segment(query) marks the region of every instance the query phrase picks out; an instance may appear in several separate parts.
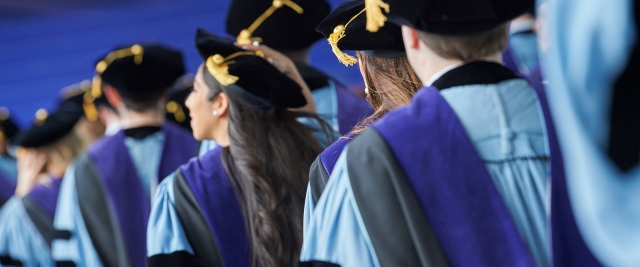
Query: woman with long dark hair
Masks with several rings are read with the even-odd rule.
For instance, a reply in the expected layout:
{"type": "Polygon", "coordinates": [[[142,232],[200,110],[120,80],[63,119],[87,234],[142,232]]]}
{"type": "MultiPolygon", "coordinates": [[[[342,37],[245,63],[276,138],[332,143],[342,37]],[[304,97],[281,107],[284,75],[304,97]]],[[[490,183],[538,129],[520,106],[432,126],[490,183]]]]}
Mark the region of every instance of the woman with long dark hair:
{"type": "Polygon", "coordinates": [[[326,36],[340,62],[348,66],[358,63],[366,86],[367,99],[374,109],[374,113],[360,122],[345,136],[324,150],[312,165],[310,176],[310,182],[306,208],[311,209],[319,199],[340,154],[349,141],[364,131],[372,124],[387,113],[399,107],[411,103],[412,95],[418,91],[422,84],[410,65],[407,59],[402,39],[401,30],[398,26],[389,23],[374,34],[366,30],[365,4],[361,1],[347,1],[339,6],[317,26],[317,30],[326,36]],[[343,52],[343,50],[356,50],[357,59],[343,52]]]}
{"type": "Polygon", "coordinates": [[[213,139],[219,146],[201,157],[192,159],[159,185],[149,222],[147,249],[149,266],[294,266],[298,263],[302,240],[303,207],[310,165],[322,149],[311,128],[299,122],[301,118],[322,123],[313,112],[315,108],[309,90],[290,60],[279,53],[262,46],[255,51],[244,50],[234,45],[233,41],[215,36],[203,30],[198,30],[196,38],[197,47],[205,62],[199,67],[194,83],[194,90],[185,102],[191,113],[191,125],[196,139],[213,139]]]}

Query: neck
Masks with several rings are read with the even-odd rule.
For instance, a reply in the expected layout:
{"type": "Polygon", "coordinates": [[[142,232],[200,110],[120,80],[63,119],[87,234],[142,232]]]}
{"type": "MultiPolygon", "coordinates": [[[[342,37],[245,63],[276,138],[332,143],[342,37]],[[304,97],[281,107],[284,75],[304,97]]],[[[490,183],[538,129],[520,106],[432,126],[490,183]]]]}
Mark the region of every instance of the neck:
{"type": "Polygon", "coordinates": [[[433,77],[440,72],[453,65],[461,65],[465,63],[460,60],[439,58],[441,60],[436,60],[430,61],[420,73],[417,73],[422,82],[424,86],[430,86],[433,77]]]}
{"type": "Polygon", "coordinates": [[[285,51],[281,51],[284,55],[288,57],[295,63],[307,65],[310,65],[309,56],[310,47],[305,49],[299,50],[285,51]]]}
{"type": "Polygon", "coordinates": [[[228,147],[230,144],[229,130],[229,126],[228,121],[225,120],[220,123],[214,132],[214,141],[219,145],[223,147],[228,147]]]}
{"type": "Polygon", "coordinates": [[[120,122],[122,129],[128,129],[146,126],[161,126],[164,122],[165,118],[163,113],[156,110],[149,110],[141,112],[137,112],[132,110],[124,109],[119,111],[121,115],[120,122]]]}
{"type": "MultiPolygon", "coordinates": [[[[446,59],[438,56],[433,53],[430,58],[424,61],[427,63],[420,73],[418,73],[419,77],[423,83],[424,86],[430,86],[433,81],[434,76],[443,74],[442,71],[453,66],[458,65],[462,65],[470,62],[465,62],[461,60],[457,59],[446,59]]],[[[502,53],[497,53],[490,56],[479,58],[472,61],[485,61],[494,62],[502,64],[502,53]]]]}

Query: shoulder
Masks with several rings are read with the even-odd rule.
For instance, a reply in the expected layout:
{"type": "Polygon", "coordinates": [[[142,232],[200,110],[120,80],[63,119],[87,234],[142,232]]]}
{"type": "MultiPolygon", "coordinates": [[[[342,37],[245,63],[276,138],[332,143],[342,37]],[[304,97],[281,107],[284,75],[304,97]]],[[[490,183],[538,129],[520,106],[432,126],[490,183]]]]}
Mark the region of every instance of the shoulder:
{"type": "Polygon", "coordinates": [[[437,130],[446,130],[446,127],[453,121],[457,121],[457,118],[451,107],[440,93],[435,87],[423,87],[414,96],[411,103],[405,106],[399,108],[385,115],[372,126],[375,130],[387,140],[399,140],[406,141],[419,140],[425,135],[437,130]],[[445,127],[445,129],[436,129],[436,127],[445,127]]]}
{"type": "Polygon", "coordinates": [[[341,138],[329,146],[322,152],[319,157],[325,167],[329,167],[326,165],[330,165],[332,166],[326,170],[330,173],[331,171],[328,169],[333,169],[333,166],[344,149],[344,147],[353,139],[345,138],[341,138]]]}
{"type": "Polygon", "coordinates": [[[26,212],[25,207],[21,198],[14,196],[7,201],[0,211],[0,234],[7,234],[14,231],[18,231],[26,226],[31,224],[30,220],[26,212]]]}
{"type": "Polygon", "coordinates": [[[172,122],[168,121],[167,121],[162,125],[162,129],[165,134],[172,135],[181,136],[185,138],[185,140],[181,140],[179,141],[184,141],[191,140],[196,141],[193,137],[192,133],[172,122]]]}
{"type": "Polygon", "coordinates": [[[216,181],[222,177],[226,177],[226,170],[223,165],[222,154],[224,147],[219,146],[199,157],[194,157],[184,164],[178,169],[181,177],[189,182],[189,184],[202,186],[216,181]]]}

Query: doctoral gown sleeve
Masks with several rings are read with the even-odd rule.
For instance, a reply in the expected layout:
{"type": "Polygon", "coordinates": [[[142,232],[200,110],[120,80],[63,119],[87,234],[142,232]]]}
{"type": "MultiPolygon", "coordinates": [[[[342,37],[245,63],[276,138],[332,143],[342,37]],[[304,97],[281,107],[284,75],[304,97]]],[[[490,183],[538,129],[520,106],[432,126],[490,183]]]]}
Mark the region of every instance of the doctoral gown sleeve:
{"type": "Polygon", "coordinates": [[[335,168],[322,196],[313,210],[309,215],[308,223],[305,222],[304,241],[301,254],[301,266],[333,266],[329,264],[336,264],[343,267],[359,267],[364,266],[379,267],[380,265],[363,222],[352,192],[347,169],[345,149],[338,161],[335,168]]]}
{"type": "Polygon", "coordinates": [[[181,222],[175,207],[174,182],[174,174],[171,174],[159,184],[152,208],[147,231],[147,247],[148,267],[171,266],[199,266],[200,264],[195,257],[194,252],[188,240],[181,222]]]}
{"type": "Polygon", "coordinates": [[[193,250],[188,242],[182,225],[175,209],[175,200],[173,188],[174,174],[171,174],[159,185],[156,194],[155,200],[153,204],[147,230],[147,249],[148,257],[161,254],[169,254],[180,251],[184,251],[193,254],[193,250]]]}
{"type": "Polygon", "coordinates": [[[21,199],[13,196],[0,211],[0,266],[54,266],[51,259],[50,250],[45,240],[41,235],[29,217],[21,199]]]}
{"type": "Polygon", "coordinates": [[[102,264],[89,236],[86,226],[79,207],[76,186],[75,167],[72,163],[68,168],[62,181],[54,221],[54,227],[56,231],[52,245],[52,257],[58,266],[67,263],[73,263],[77,266],[93,266],[100,267],[102,264]]]}

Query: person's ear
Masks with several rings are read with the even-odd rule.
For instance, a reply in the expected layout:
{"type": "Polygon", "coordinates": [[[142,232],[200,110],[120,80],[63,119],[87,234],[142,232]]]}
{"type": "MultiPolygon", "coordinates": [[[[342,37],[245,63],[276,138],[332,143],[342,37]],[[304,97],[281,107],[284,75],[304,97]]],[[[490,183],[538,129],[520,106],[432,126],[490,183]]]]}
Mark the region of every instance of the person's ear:
{"type": "Polygon", "coordinates": [[[213,107],[212,108],[214,113],[218,116],[227,116],[228,114],[228,109],[230,104],[228,95],[226,93],[222,92],[216,96],[212,102],[213,107]]]}
{"type": "Polygon", "coordinates": [[[420,47],[420,42],[419,35],[417,30],[404,25],[402,27],[403,42],[404,41],[406,51],[407,50],[418,50],[420,47]]]}
{"type": "Polygon", "coordinates": [[[114,87],[107,85],[104,89],[104,93],[108,101],[111,105],[113,107],[119,107],[122,103],[122,98],[121,96],[114,87]]]}

